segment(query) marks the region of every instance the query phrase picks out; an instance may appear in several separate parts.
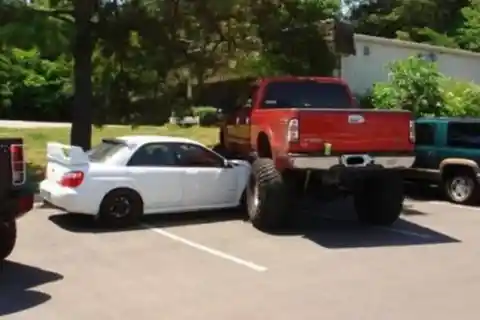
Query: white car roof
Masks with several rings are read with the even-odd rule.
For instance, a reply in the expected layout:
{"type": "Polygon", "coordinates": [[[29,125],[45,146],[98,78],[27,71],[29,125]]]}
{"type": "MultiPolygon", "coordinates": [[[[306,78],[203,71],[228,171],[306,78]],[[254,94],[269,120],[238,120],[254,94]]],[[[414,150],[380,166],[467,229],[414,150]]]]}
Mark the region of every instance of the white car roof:
{"type": "Polygon", "coordinates": [[[187,143],[199,145],[204,147],[204,145],[197,141],[186,138],[180,137],[168,136],[146,135],[139,135],[135,136],[123,136],[116,138],[124,141],[128,144],[139,144],[141,145],[147,143],[157,142],[159,143],[164,142],[187,143]]]}

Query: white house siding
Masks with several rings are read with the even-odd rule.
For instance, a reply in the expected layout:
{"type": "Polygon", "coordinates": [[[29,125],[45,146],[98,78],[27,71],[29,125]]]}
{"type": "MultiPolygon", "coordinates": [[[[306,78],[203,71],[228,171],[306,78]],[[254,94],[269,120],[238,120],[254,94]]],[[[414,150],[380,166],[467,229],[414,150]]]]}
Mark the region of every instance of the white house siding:
{"type": "Polygon", "coordinates": [[[354,92],[358,94],[362,94],[372,87],[374,83],[388,80],[388,71],[387,67],[388,63],[396,60],[403,59],[420,54],[428,59],[433,57],[438,64],[439,71],[448,76],[463,80],[475,82],[480,84],[480,54],[467,51],[397,40],[388,39],[358,34],[355,37],[357,56],[342,57],[341,77],[347,81],[354,92]]]}

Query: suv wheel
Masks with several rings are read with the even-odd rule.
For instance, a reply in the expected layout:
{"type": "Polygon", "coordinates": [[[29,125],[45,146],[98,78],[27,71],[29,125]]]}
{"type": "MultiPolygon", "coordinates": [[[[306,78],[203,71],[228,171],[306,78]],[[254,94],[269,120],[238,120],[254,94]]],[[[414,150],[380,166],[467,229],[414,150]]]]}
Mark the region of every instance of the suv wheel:
{"type": "Polygon", "coordinates": [[[444,178],[444,190],[448,200],[454,203],[461,204],[474,204],[478,199],[479,191],[478,182],[474,179],[473,173],[467,172],[456,172],[444,178]]]}

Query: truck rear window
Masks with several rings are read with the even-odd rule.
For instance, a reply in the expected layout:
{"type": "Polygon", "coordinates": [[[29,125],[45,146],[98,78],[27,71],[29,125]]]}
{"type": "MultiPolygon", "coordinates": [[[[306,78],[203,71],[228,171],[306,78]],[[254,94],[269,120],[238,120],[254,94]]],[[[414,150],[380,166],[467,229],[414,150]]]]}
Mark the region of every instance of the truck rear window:
{"type": "Polygon", "coordinates": [[[91,149],[88,153],[89,158],[91,162],[104,162],[116,153],[126,145],[123,142],[115,140],[103,140],[102,142],[91,149]]]}
{"type": "Polygon", "coordinates": [[[352,100],[348,90],[343,84],[337,83],[325,83],[313,81],[284,81],[280,82],[274,82],[270,83],[266,86],[264,96],[262,100],[262,108],[317,108],[340,109],[353,108],[352,100]]]}

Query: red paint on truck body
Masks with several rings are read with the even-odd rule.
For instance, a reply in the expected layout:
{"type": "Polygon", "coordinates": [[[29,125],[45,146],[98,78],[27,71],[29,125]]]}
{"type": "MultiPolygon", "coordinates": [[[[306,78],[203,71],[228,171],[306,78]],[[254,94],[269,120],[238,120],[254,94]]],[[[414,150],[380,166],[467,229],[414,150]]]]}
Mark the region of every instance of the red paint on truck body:
{"type": "Polygon", "coordinates": [[[259,136],[267,137],[272,151],[272,155],[277,161],[279,167],[288,167],[288,153],[325,154],[325,144],[331,144],[331,154],[359,153],[406,153],[414,151],[414,142],[410,138],[410,124],[412,117],[410,112],[403,111],[358,109],[348,86],[344,81],[338,78],[310,77],[293,77],[275,77],[258,80],[251,88],[250,97],[243,107],[241,106],[228,116],[221,129],[226,147],[238,154],[246,156],[252,151],[258,151],[259,136]],[[298,119],[299,127],[298,141],[291,142],[287,140],[287,126],[290,119],[298,119]],[[351,123],[348,118],[355,120],[362,117],[364,122],[351,123]]]}

